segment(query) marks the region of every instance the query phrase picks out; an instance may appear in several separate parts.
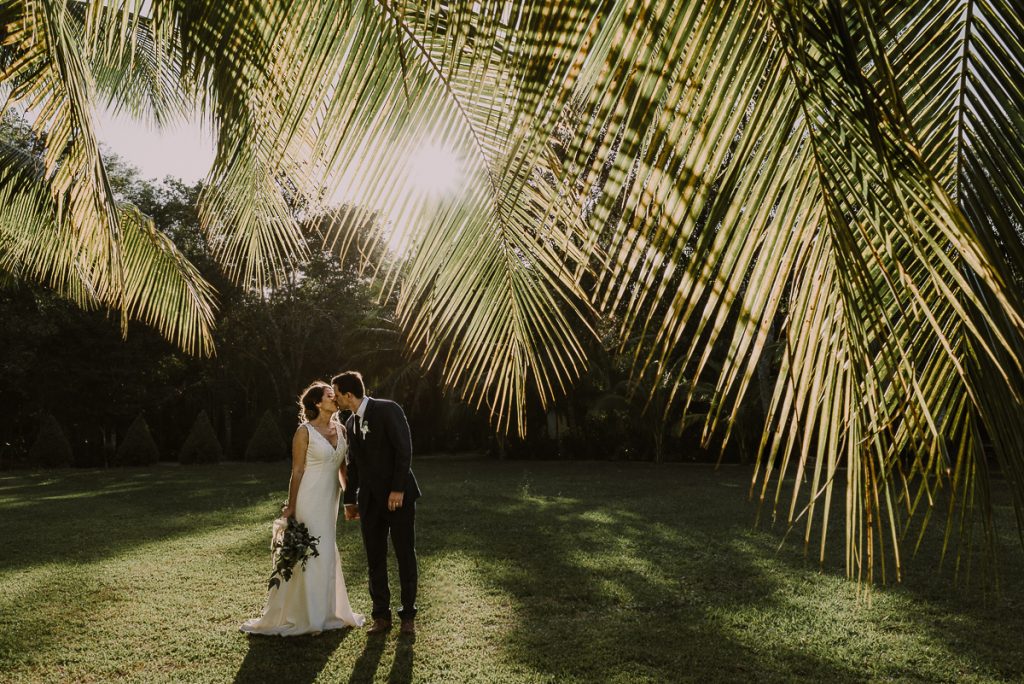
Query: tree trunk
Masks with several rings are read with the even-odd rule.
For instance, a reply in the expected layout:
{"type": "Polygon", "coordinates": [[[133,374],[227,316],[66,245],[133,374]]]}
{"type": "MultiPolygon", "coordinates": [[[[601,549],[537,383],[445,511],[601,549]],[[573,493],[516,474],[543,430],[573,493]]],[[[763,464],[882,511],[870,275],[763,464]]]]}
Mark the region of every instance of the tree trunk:
{"type": "Polygon", "coordinates": [[[101,439],[102,445],[101,450],[104,464],[104,468],[108,468],[117,448],[117,437],[116,428],[111,428],[104,426],[101,430],[101,439]]]}
{"type": "Polygon", "coordinates": [[[230,407],[224,404],[222,412],[223,423],[222,434],[222,441],[225,453],[230,458],[236,458],[232,440],[232,416],[230,407]]]}
{"type": "MultiPolygon", "coordinates": [[[[774,384],[771,374],[770,356],[776,341],[773,326],[769,326],[766,336],[765,344],[756,366],[756,372],[760,411],[759,423],[763,426],[769,414],[774,384]]],[[[744,465],[749,463],[748,441],[745,430],[740,431],[740,463],[744,465]]]]}

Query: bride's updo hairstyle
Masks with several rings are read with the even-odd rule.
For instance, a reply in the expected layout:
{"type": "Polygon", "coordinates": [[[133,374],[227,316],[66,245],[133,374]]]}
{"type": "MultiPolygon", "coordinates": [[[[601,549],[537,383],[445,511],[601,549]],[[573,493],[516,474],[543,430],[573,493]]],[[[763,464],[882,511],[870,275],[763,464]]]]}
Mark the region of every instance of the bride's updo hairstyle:
{"type": "Polygon", "coordinates": [[[299,411],[298,418],[300,423],[313,420],[318,417],[320,411],[317,406],[323,399],[324,393],[331,387],[322,381],[316,381],[310,385],[302,392],[299,402],[299,411]]]}

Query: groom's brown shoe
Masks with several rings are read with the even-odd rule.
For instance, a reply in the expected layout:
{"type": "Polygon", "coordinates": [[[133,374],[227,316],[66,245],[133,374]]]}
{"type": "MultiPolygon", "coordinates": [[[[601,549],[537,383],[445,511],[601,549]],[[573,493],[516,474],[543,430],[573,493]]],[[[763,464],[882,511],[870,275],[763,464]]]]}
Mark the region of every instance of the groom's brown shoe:
{"type": "Polygon", "coordinates": [[[415,635],[416,631],[414,618],[404,618],[401,622],[400,633],[404,635],[415,635]]]}
{"type": "Polygon", "coordinates": [[[392,625],[391,620],[384,618],[375,618],[371,627],[367,630],[367,634],[374,635],[382,634],[391,629],[392,625]]]}

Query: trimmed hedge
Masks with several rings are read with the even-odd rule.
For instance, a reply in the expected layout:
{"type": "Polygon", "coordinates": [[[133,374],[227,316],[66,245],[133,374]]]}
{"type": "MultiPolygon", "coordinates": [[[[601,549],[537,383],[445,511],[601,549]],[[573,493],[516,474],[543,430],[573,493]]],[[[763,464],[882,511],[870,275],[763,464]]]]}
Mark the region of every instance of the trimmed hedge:
{"type": "Polygon", "coordinates": [[[159,462],[159,450],[151,434],[143,415],[140,413],[130,426],[123,440],[117,450],[113,461],[115,465],[133,466],[138,465],[150,465],[159,462]]]}
{"type": "Polygon", "coordinates": [[[179,462],[183,464],[206,463],[217,463],[222,459],[223,451],[209,418],[205,411],[200,411],[188,435],[179,452],[179,462]]]}
{"type": "Polygon", "coordinates": [[[56,418],[51,413],[46,413],[41,417],[39,431],[28,455],[29,464],[47,467],[69,467],[73,461],[73,454],[71,446],[64,432],[56,418]]]}
{"type": "Polygon", "coordinates": [[[288,449],[287,444],[279,428],[272,412],[268,409],[262,415],[258,425],[246,447],[244,456],[246,461],[276,461],[288,457],[288,449]]]}

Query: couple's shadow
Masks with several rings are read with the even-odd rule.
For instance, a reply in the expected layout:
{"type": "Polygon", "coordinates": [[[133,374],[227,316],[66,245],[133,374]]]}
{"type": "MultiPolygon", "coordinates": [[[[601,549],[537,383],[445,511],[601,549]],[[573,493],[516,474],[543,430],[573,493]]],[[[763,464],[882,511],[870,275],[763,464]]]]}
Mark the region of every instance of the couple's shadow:
{"type": "MultiPolygon", "coordinates": [[[[368,636],[364,650],[355,663],[348,684],[354,684],[373,681],[378,670],[387,639],[384,635],[368,636]]],[[[387,680],[391,684],[407,684],[412,681],[415,636],[401,635],[397,639],[394,658],[387,680]]]]}
{"type": "MultiPolygon", "coordinates": [[[[318,636],[283,637],[255,635],[247,636],[249,649],[234,679],[235,684],[245,684],[258,682],[307,684],[314,681],[332,655],[352,633],[352,629],[330,630],[318,636]]],[[[364,649],[354,665],[349,683],[374,681],[387,641],[385,636],[368,636],[364,649]]],[[[413,648],[414,638],[400,635],[396,644],[394,660],[387,681],[396,684],[407,684],[412,678],[414,652],[413,648]]]]}

